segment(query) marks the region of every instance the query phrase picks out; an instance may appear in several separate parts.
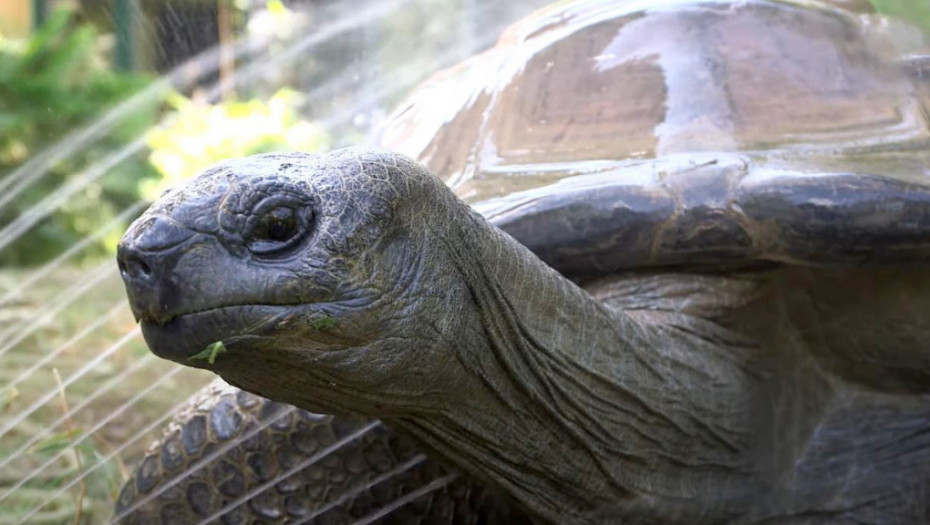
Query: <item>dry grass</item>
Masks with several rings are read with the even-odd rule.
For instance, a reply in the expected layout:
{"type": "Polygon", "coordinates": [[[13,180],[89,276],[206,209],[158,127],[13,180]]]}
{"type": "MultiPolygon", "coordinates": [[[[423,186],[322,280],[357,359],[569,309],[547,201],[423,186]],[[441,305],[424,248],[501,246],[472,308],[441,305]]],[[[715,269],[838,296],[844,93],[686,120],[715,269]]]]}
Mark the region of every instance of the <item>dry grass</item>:
{"type": "MultiPolygon", "coordinates": [[[[37,514],[28,518],[28,524],[73,523],[80,510],[80,523],[99,523],[107,521],[122,481],[149,444],[160,434],[163,423],[146,432],[146,428],[211,379],[212,375],[151,357],[140,336],[128,336],[126,343],[95,364],[87,366],[136,329],[114,263],[101,280],[58,313],[43,319],[51,308],[62,305],[59,295],[68,287],[88,282],[92,268],[66,267],[41,280],[18,297],[0,305],[0,434],[0,472],[0,524],[17,523],[46,501],[37,514]],[[61,352],[30,373],[28,369],[57,350],[61,352]],[[152,389],[127,408],[125,404],[147,389],[152,389]],[[74,414],[52,427],[70,409],[74,414]],[[56,370],[62,379],[62,389],[55,380],[56,370]],[[63,347],[83,331],[87,334],[63,347]],[[69,380],[83,369],[80,379],[69,380]],[[96,322],[100,325],[89,331],[85,330],[96,322]],[[19,343],[9,344],[25,335],[19,343]],[[85,432],[88,438],[78,441],[85,432]],[[77,481],[83,472],[87,477],[77,481]]],[[[0,270],[0,298],[29,276],[30,270],[0,270]]]]}

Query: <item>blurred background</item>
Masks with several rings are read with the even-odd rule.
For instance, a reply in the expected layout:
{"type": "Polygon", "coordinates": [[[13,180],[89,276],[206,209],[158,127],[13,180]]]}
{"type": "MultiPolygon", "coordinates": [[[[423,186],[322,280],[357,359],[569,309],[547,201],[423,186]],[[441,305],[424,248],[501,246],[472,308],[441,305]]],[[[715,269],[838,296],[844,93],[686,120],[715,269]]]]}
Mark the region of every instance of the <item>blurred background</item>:
{"type": "Polygon", "coordinates": [[[320,151],[367,142],[393,106],[425,77],[493,44],[502,28],[546,2],[542,0],[506,2],[469,0],[286,1],[278,0],[1,0],[0,5],[0,523],[50,523],[105,523],[126,474],[181,403],[212,376],[160,361],[148,353],[128,309],[114,259],[114,248],[125,227],[166,187],[186,179],[217,160],[274,150],[320,151]]]}
{"type": "MultiPolygon", "coordinates": [[[[427,76],[491,46],[502,29],[548,0],[339,0],[0,0],[0,523],[105,523],[126,474],[186,398],[212,378],[209,374],[160,361],[149,354],[130,315],[113,256],[118,239],[127,226],[162,191],[218,160],[274,150],[320,151],[372,141],[393,106],[427,76]]],[[[876,9],[930,31],[930,2],[923,0],[872,0],[876,9]]]]}

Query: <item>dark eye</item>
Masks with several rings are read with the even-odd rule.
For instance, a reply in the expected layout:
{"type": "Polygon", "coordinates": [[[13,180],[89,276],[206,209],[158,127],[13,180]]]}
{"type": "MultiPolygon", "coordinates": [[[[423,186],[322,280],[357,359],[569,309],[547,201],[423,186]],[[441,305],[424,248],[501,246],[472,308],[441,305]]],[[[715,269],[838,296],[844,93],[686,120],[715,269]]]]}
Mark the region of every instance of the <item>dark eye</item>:
{"type": "Polygon", "coordinates": [[[277,242],[282,242],[286,241],[295,234],[298,226],[296,211],[288,207],[278,207],[265,214],[258,223],[252,237],[258,240],[265,240],[277,242]]]}
{"type": "Polygon", "coordinates": [[[259,254],[271,254],[288,248],[300,239],[304,226],[299,210],[286,206],[279,206],[265,213],[258,221],[252,231],[250,242],[250,250],[259,254]]]}

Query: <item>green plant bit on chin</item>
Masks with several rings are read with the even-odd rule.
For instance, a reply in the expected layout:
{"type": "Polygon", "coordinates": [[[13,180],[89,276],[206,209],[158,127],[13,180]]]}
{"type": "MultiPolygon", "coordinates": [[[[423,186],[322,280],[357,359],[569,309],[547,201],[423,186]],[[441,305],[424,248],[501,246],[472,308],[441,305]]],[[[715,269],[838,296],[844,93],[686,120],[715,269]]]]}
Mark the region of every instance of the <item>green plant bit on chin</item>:
{"type": "Polygon", "coordinates": [[[309,324],[310,328],[320,331],[325,331],[335,327],[337,324],[336,320],[331,316],[327,314],[323,314],[322,316],[316,319],[312,320],[309,324]]]}
{"type": "Polygon", "coordinates": [[[209,364],[214,364],[217,356],[222,353],[226,352],[226,349],[222,341],[218,341],[209,345],[202,351],[189,357],[188,360],[206,359],[209,364]]]}

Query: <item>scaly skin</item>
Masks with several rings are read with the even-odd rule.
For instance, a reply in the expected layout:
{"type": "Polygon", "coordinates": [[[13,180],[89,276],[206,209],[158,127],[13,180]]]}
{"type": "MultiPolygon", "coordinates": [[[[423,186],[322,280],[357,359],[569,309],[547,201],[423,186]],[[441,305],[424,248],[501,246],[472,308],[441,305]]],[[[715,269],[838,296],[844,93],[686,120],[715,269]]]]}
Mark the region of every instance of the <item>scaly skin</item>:
{"type": "Polygon", "coordinates": [[[192,403],[176,417],[158,442],[154,443],[120,493],[115,516],[123,524],[192,524],[219,519],[225,525],[252,523],[353,523],[374,515],[396,503],[397,509],[387,513],[378,523],[464,524],[520,524],[528,521],[503,498],[424,457],[410,440],[389,431],[385,426],[356,417],[338,417],[318,415],[264,399],[215,381],[192,399],[192,403]],[[431,483],[445,483],[430,491],[431,483]]]}

